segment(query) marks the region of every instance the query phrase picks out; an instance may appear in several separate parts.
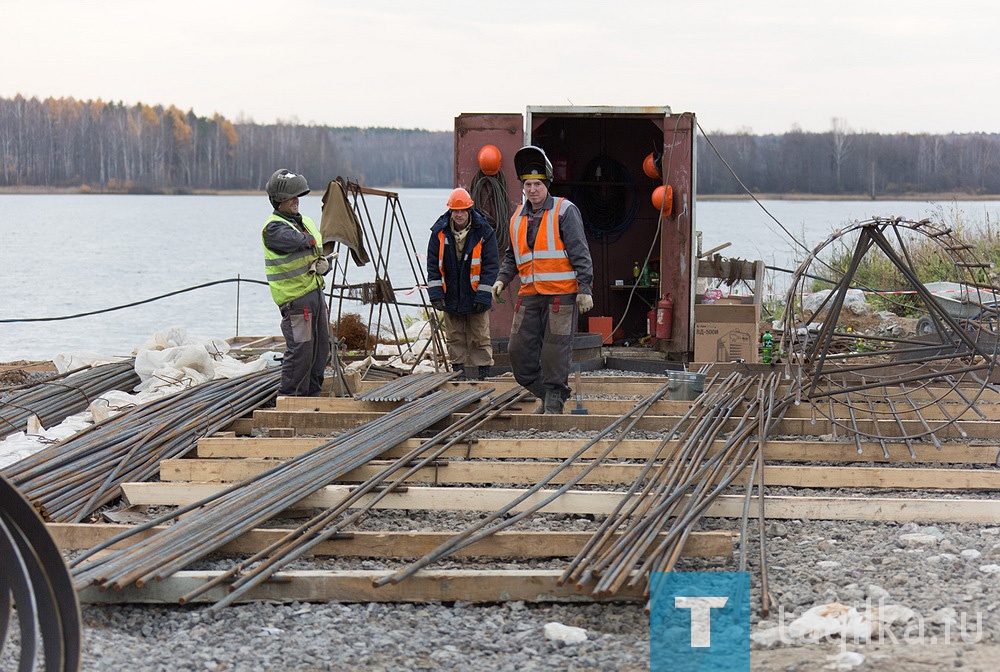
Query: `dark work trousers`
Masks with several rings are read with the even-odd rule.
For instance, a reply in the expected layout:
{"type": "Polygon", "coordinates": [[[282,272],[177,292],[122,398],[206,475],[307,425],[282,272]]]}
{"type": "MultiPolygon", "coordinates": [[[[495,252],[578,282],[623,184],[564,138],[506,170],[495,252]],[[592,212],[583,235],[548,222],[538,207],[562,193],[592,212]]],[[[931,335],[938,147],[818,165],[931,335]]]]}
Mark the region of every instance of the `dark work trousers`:
{"type": "Polygon", "coordinates": [[[543,398],[546,391],[558,390],[564,402],[570,395],[568,381],[572,358],[573,337],[577,326],[576,294],[550,295],[535,295],[519,296],[515,309],[508,349],[509,360],[515,380],[537,396],[543,398]]]}
{"type": "Polygon", "coordinates": [[[330,351],[329,321],[322,290],[316,289],[279,307],[282,317],[281,328],[286,347],[282,363],[282,373],[279,395],[290,396],[319,396],[330,351]]]}

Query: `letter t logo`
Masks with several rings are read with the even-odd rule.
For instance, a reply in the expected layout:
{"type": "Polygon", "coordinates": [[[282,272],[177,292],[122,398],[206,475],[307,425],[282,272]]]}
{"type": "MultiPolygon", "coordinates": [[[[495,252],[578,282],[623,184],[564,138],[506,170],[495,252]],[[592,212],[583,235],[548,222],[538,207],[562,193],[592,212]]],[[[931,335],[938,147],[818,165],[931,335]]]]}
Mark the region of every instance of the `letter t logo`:
{"type": "Polygon", "coordinates": [[[690,609],[691,628],[690,643],[691,648],[711,648],[711,608],[723,608],[728,603],[728,597],[688,597],[674,596],[674,607],[682,609],[690,609]]]}

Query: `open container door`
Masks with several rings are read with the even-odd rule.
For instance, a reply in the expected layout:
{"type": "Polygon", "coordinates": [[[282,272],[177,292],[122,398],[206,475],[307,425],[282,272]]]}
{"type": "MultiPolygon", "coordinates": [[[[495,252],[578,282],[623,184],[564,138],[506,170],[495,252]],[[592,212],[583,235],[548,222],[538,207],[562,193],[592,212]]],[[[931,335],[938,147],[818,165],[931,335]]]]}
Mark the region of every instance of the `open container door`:
{"type": "Polygon", "coordinates": [[[673,300],[673,320],[669,336],[652,341],[670,360],[688,361],[693,344],[693,295],[696,270],[693,201],[695,170],[695,117],[692,113],[672,114],[669,107],[557,106],[528,106],[526,116],[526,143],[542,147],[552,162],[554,177],[550,193],[571,199],[581,210],[594,264],[594,309],[580,321],[585,332],[592,318],[611,317],[614,341],[636,343],[649,333],[650,319],[663,295],[669,291],[673,300]],[[673,205],[661,215],[651,200],[655,188],[670,185],[673,205]],[[648,263],[646,278],[658,277],[658,282],[637,282],[633,270],[648,263]],[[652,153],[658,158],[658,169],[650,174],[644,168],[644,161],[652,153]]]}
{"type": "MultiPolygon", "coordinates": [[[[509,240],[509,218],[522,201],[521,187],[514,170],[513,155],[524,145],[523,114],[464,113],[455,118],[455,186],[469,190],[478,208],[483,211],[494,225],[500,250],[501,262],[509,240]],[[478,161],[479,152],[485,145],[492,145],[500,151],[502,159],[499,173],[491,176],[481,173],[478,161]]],[[[513,315],[513,307],[519,284],[516,277],[504,292],[506,303],[495,303],[490,314],[491,337],[495,338],[509,338],[513,315]]]]}

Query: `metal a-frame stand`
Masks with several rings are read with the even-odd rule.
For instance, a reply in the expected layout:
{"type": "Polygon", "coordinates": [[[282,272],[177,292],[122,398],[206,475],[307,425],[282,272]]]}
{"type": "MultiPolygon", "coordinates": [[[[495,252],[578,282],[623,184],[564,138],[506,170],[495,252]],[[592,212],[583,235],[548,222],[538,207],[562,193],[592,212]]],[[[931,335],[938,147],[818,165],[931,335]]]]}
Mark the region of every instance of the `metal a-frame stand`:
{"type": "MultiPolygon", "coordinates": [[[[343,196],[358,225],[367,254],[359,261],[358,254],[348,254],[349,248],[345,243],[337,242],[333,245],[338,257],[334,259],[328,291],[330,314],[336,315],[337,331],[332,334],[334,363],[339,385],[347,388],[339,361],[342,340],[339,330],[346,303],[355,303],[368,306],[368,331],[378,339],[384,333],[399,345],[400,356],[409,349],[401,307],[416,307],[433,316],[426,293],[426,276],[415,246],[397,193],[363,187],[354,182],[337,177],[343,196]],[[350,283],[348,258],[353,258],[358,266],[367,265],[368,258],[372,261],[374,278],[360,283],[350,283]],[[391,277],[390,259],[407,259],[410,275],[405,279],[391,277]],[[381,202],[382,212],[381,223],[376,227],[367,198],[381,202]],[[335,314],[333,305],[334,298],[337,302],[335,314]]],[[[446,351],[440,323],[435,317],[428,321],[431,333],[421,351],[416,353],[408,372],[412,372],[430,348],[435,370],[446,367],[446,351]]],[[[365,342],[364,356],[373,355],[375,349],[365,342]]]]}

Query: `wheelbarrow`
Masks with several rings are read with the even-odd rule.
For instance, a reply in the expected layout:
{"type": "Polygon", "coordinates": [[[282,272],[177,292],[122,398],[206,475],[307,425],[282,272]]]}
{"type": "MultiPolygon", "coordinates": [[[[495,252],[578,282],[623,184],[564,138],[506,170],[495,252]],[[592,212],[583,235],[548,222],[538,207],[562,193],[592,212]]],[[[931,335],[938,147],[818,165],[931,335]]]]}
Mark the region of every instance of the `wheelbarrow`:
{"type": "MultiPolygon", "coordinates": [[[[924,283],[924,287],[930,291],[935,302],[946,314],[961,323],[974,321],[981,323],[991,331],[995,331],[995,324],[998,318],[998,306],[1000,306],[1000,296],[991,291],[953,282],[924,283]]],[[[924,314],[919,317],[915,326],[917,337],[935,334],[938,330],[930,314],[924,314]]]]}

